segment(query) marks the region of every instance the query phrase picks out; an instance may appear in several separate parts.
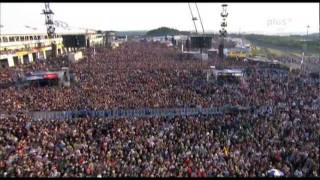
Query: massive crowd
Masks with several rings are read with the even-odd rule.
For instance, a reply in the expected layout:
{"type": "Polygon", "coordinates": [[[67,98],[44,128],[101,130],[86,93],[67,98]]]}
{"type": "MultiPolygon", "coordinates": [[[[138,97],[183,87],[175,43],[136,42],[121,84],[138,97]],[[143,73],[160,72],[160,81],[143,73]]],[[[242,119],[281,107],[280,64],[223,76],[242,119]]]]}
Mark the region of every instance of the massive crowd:
{"type": "MultiPolygon", "coordinates": [[[[178,60],[176,50],[156,43],[127,43],[114,50],[96,48],[95,57],[90,50],[88,57],[78,63],[70,64],[70,68],[76,75],[78,80],[69,87],[35,87],[17,88],[13,86],[1,89],[0,95],[0,111],[6,114],[0,117],[0,176],[65,177],[73,176],[77,177],[144,176],[151,177],[174,176],[220,177],[225,176],[256,177],[266,176],[269,169],[275,168],[281,170],[287,176],[319,176],[320,116],[319,103],[320,85],[307,74],[281,73],[240,62],[224,62],[222,66],[231,65],[251,68],[243,83],[220,85],[214,82],[207,82],[206,73],[211,62],[200,63],[196,61],[178,60]],[[150,107],[210,107],[221,106],[226,104],[256,107],[267,105],[273,107],[271,112],[264,114],[248,112],[218,116],[207,116],[160,118],[96,119],[84,118],[62,121],[50,120],[35,122],[25,113],[31,111],[45,111],[91,109],[93,110],[120,107],[127,108],[150,107]]],[[[33,65],[22,66],[1,71],[0,83],[13,82],[18,74],[36,70],[57,69],[66,65],[65,61],[53,61],[49,62],[39,62],[33,65]]]]}

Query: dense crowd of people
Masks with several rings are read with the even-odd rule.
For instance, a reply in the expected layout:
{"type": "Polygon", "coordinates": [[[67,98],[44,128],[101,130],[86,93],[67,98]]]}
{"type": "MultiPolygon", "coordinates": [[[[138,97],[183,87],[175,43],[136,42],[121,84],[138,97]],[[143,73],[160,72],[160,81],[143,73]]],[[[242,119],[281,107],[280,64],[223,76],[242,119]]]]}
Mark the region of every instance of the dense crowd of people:
{"type": "Polygon", "coordinates": [[[176,176],[181,177],[214,177],[218,176],[255,177],[267,176],[267,170],[274,168],[279,169],[287,176],[307,177],[319,176],[320,116],[320,88],[319,81],[315,81],[307,74],[275,71],[267,68],[260,68],[247,62],[233,61],[220,62],[220,66],[247,67],[251,72],[246,74],[244,83],[221,85],[206,79],[209,65],[219,65],[216,61],[202,62],[177,59],[178,50],[156,43],[132,43],[128,42],[113,50],[96,47],[94,57],[91,50],[85,53],[89,55],[79,63],[69,64],[63,61],[38,62],[31,65],[3,70],[0,74],[0,84],[13,82],[19,74],[39,70],[53,70],[68,65],[78,79],[69,87],[51,86],[18,88],[14,86],[1,89],[0,95],[0,111],[5,112],[0,118],[0,176],[53,177],[120,177],[131,176],[164,177],[176,176]],[[211,107],[222,106],[226,104],[254,107],[271,106],[272,110],[268,113],[260,114],[253,112],[233,113],[224,115],[162,118],[95,119],[83,118],[62,121],[48,120],[35,123],[26,112],[35,111],[55,111],[88,109],[95,110],[113,108],[170,107],[211,107]]]}

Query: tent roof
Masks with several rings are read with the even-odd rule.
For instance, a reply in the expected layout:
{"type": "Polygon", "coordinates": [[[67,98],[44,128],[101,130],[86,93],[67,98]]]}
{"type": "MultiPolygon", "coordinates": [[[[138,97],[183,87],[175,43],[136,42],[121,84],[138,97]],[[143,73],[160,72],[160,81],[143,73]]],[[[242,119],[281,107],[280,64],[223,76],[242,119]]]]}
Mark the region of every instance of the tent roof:
{"type": "MultiPolygon", "coordinates": [[[[46,26],[36,27],[26,26],[20,25],[16,25],[18,26],[12,27],[1,26],[0,31],[0,35],[21,35],[38,34],[47,34],[47,31],[46,26]]],[[[56,27],[55,33],[60,34],[65,34],[86,33],[86,30],[82,29],[74,28],[66,29],[58,27],[56,27]]]]}

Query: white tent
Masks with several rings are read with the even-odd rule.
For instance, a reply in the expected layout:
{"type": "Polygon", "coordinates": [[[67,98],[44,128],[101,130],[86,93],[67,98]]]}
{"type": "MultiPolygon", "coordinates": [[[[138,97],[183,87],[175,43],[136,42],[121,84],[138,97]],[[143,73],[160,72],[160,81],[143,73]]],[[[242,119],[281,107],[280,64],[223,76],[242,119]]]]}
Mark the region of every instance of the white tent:
{"type": "MultiPolygon", "coordinates": [[[[10,26],[2,25],[0,31],[0,35],[6,35],[25,34],[47,34],[47,29],[45,25],[41,26],[36,26],[28,25],[18,24],[14,26],[10,26]]],[[[55,33],[59,34],[82,33],[86,33],[86,30],[84,29],[77,28],[71,27],[69,28],[55,27],[55,33]]]]}
{"type": "Polygon", "coordinates": [[[284,176],[284,173],[281,171],[277,169],[271,169],[267,171],[268,176],[275,177],[279,177],[284,176]]]}

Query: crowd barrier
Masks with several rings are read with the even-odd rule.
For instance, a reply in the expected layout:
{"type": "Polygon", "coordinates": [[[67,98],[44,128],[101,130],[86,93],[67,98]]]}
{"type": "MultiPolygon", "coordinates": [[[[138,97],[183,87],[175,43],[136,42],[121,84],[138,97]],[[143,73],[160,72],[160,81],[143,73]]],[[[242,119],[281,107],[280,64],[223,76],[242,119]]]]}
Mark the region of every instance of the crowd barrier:
{"type": "MultiPolygon", "coordinates": [[[[221,107],[203,108],[199,107],[193,108],[189,107],[179,108],[149,108],[127,109],[118,109],[96,110],[88,110],[66,111],[53,111],[47,112],[43,111],[39,112],[30,112],[31,117],[36,121],[44,120],[48,119],[55,120],[64,120],[69,119],[86,117],[91,118],[106,118],[113,119],[133,117],[143,118],[158,117],[166,117],[185,116],[208,115],[222,115],[230,113],[234,113],[247,112],[253,113],[257,115],[271,115],[274,111],[275,108],[283,108],[288,107],[286,103],[280,103],[276,106],[266,106],[268,105],[257,107],[248,107],[234,106],[226,105],[221,107]]],[[[320,109],[320,105],[319,101],[315,101],[317,102],[312,103],[311,109],[315,110],[320,109]]]]}
{"type": "Polygon", "coordinates": [[[207,115],[223,115],[226,108],[225,107],[217,108],[190,108],[151,108],[129,109],[119,109],[97,110],[90,110],[68,111],[35,112],[31,112],[31,116],[34,118],[32,119],[37,121],[47,119],[63,120],[68,119],[85,117],[96,118],[108,118],[113,119],[131,117],[139,117],[143,118],[154,117],[165,117],[184,116],[207,115]]]}

